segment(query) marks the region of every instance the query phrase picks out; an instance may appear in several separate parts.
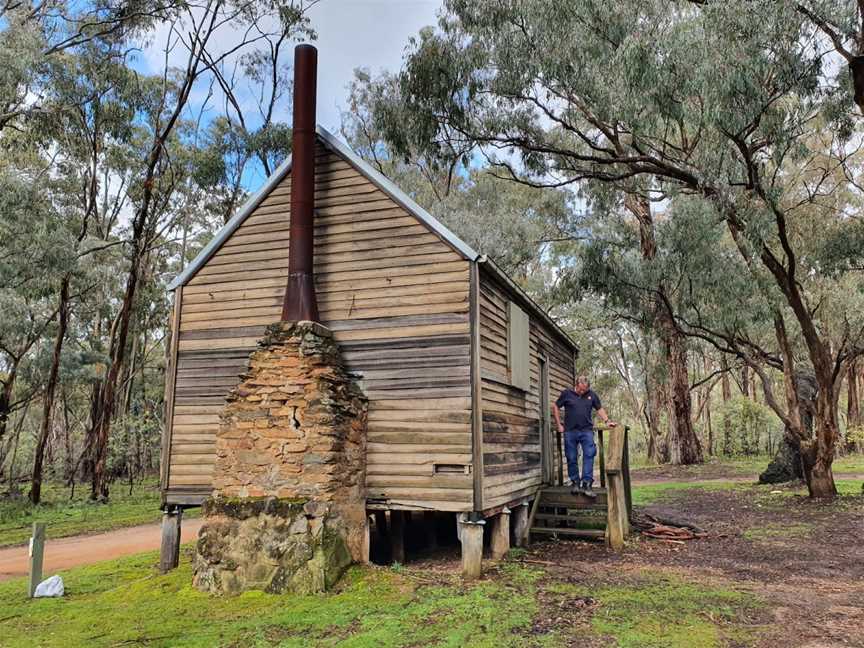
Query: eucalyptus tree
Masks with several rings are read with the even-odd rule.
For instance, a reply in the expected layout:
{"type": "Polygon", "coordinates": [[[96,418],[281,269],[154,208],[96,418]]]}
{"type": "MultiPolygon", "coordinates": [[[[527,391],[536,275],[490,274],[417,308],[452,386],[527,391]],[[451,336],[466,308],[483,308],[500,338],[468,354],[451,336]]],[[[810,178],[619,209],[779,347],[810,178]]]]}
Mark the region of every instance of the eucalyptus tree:
{"type": "Polygon", "coordinates": [[[441,164],[439,159],[413,150],[400,152],[385,139],[385,133],[399,116],[390,112],[400,106],[392,100],[398,93],[397,78],[387,74],[373,79],[366,70],[358,69],[349,90],[349,107],[342,115],[342,133],[354,150],[478,251],[487,254],[506,272],[521,282],[532,295],[551,309],[562,300],[545,281],[538,281],[558,255],[553,248],[560,242],[571,240],[577,206],[574,195],[563,192],[550,192],[506,181],[482,159],[471,159],[453,148],[446,164],[441,164]]]}
{"type": "Polygon", "coordinates": [[[64,246],[67,241],[59,224],[58,214],[50,199],[41,189],[41,179],[49,173],[50,164],[26,139],[19,147],[9,148],[0,159],[0,470],[3,464],[7,425],[11,415],[25,406],[41,391],[38,383],[20,379],[25,376],[42,339],[57,312],[52,298],[56,276],[70,262],[64,246]]]}
{"type": "Polygon", "coordinates": [[[115,163],[136,131],[133,125],[136,113],[141,107],[140,87],[137,78],[127,66],[124,45],[113,42],[93,39],[75,50],[55,55],[48,64],[50,83],[44,88],[40,113],[31,120],[30,136],[47,153],[51,151],[53,172],[39,186],[50,197],[57,214],[56,230],[66,234],[61,248],[69,259],[58,269],[57,319],[50,365],[45,379],[42,420],[34,451],[30,498],[35,505],[40,502],[44,455],[52,425],[56,391],[67,332],[76,302],[104,280],[93,264],[100,251],[121,245],[122,241],[111,238],[110,227],[103,228],[103,237],[93,235],[104,212],[115,213],[122,198],[104,179],[113,174],[121,178],[125,169],[115,163]]]}
{"type": "Polygon", "coordinates": [[[141,131],[138,149],[140,163],[131,175],[127,192],[132,212],[126,237],[127,261],[125,284],[111,331],[107,369],[94,403],[91,428],[93,442],[91,499],[108,497],[108,481],[106,477],[107,448],[118,395],[118,384],[127,355],[127,345],[137,293],[151,244],[158,240],[171,216],[172,201],[182,184],[182,172],[175,169],[169,152],[173,141],[180,149],[184,143],[184,126],[194,91],[207,81],[224,62],[251,52],[277,34],[286,34],[291,38],[300,38],[310,34],[303,4],[289,0],[266,1],[242,0],[231,2],[210,0],[199,4],[183,4],[170,16],[166,24],[168,37],[165,46],[165,67],[161,74],[142,85],[142,97],[145,105],[139,112],[137,122],[141,131]],[[180,66],[169,65],[171,52],[182,52],[180,66]]]}
{"type": "Polygon", "coordinates": [[[793,3],[794,9],[804,16],[829,39],[836,52],[842,57],[848,67],[852,83],[852,98],[860,110],[864,113],[864,4],[860,0],[853,2],[846,0],[802,0],[793,3]]]}
{"type": "Polygon", "coordinates": [[[43,113],[42,92],[50,75],[49,64],[53,58],[89,45],[97,41],[127,42],[183,8],[193,6],[185,0],[90,0],[81,3],[62,0],[11,0],[0,4],[0,133],[7,127],[24,129],[29,118],[43,113]]]}
{"type": "MultiPolygon", "coordinates": [[[[851,85],[846,71],[835,63],[838,54],[823,32],[792,4],[765,0],[692,3],[624,0],[620,2],[507,2],[448,0],[437,30],[425,30],[411,43],[399,81],[406,119],[394,141],[406,141],[432,155],[469,144],[488,152],[505,151],[519,158],[501,158],[497,163],[517,180],[550,187],[591,180],[612,184],[624,192],[636,182],[653,200],[687,195],[706,204],[726,227],[742,260],[762,267],[769,275],[801,336],[819,388],[816,406],[816,440],[804,445],[811,496],[833,496],[836,492],[831,468],[838,435],[837,382],[849,361],[862,351],[858,332],[853,330],[833,349],[813,318],[817,304],[799,278],[821,270],[799,254],[789,230],[816,214],[842,230],[857,225],[847,214],[810,209],[836,185],[810,185],[810,178],[788,170],[820,157],[836,170],[848,169],[848,156],[858,125],[849,100],[851,85]],[[820,128],[835,135],[828,143],[812,137],[820,128]]],[[[852,252],[838,266],[848,268],[857,262],[852,252]]]]}

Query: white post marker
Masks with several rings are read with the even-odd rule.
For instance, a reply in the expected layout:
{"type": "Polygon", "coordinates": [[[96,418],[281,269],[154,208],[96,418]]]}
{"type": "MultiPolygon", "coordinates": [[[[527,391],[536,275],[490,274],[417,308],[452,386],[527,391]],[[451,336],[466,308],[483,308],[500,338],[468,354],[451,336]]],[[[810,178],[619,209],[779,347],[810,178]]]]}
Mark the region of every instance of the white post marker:
{"type": "Polygon", "coordinates": [[[28,596],[33,599],[36,588],[42,580],[42,572],[45,537],[45,523],[39,522],[34,522],[29,545],[29,573],[28,596]]]}

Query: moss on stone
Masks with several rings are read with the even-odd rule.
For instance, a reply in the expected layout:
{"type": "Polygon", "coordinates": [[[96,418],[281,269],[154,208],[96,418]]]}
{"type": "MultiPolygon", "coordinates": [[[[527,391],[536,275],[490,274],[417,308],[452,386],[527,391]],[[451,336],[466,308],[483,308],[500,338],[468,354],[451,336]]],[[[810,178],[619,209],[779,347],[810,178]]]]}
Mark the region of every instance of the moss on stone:
{"type": "Polygon", "coordinates": [[[249,497],[245,498],[223,497],[216,497],[206,499],[202,506],[202,512],[205,517],[216,516],[225,516],[237,520],[243,520],[263,514],[273,515],[286,518],[292,518],[299,514],[303,514],[303,507],[310,500],[306,498],[249,497]]]}

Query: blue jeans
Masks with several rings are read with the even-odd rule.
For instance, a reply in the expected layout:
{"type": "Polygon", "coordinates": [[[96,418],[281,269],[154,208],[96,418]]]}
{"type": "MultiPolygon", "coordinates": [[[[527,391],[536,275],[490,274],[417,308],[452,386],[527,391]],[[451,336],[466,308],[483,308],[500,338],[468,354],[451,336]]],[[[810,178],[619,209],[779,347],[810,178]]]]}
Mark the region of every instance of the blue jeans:
{"type": "Polygon", "coordinates": [[[597,451],[594,436],[593,429],[565,431],[564,436],[565,455],[567,460],[568,474],[571,481],[577,482],[582,481],[591,484],[593,480],[593,470],[594,458],[597,451]],[[581,446],[583,459],[582,466],[582,477],[579,476],[578,457],[579,446],[581,446]]]}

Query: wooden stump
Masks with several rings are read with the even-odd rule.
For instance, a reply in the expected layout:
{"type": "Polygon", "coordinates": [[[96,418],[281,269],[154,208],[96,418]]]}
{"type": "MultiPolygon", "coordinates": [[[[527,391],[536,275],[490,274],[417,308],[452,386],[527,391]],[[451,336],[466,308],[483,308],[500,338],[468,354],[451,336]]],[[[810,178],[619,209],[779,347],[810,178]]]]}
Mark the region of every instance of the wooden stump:
{"type": "Polygon", "coordinates": [[[528,541],[529,507],[527,503],[517,506],[513,511],[513,520],[515,543],[517,547],[524,547],[528,541]]]}
{"type": "Polygon", "coordinates": [[[390,510],[390,517],[391,560],[395,563],[405,564],[406,560],[405,543],[405,511],[400,511],[390,510]]]}
{"type": "Polygon", "coordinates": [[[469,579],[479,578],[482,572],[483,536],[485,521],[481,520],[472,521],[464,517],[460,517],[459,524],[459,534],[461,545],[462,572],[464,578],[469,579]]]}
{"type": "Polygon", "coordinates": [[[426,544],[428,549],[433,551],[438,548],[438,538],[437,515],[435,511],[426,511],[423,516],[424,518],[424,530],[426,538],[426,544]]]}
{"type": "Polygon", "coordinates": [[[506,555],[510,548],[510,509],[504,508],[492,521],[492,531],[490,541],[491,554],[493,559],[500,560],[506,555]]]}
{"type": "Polygon", "coordinates": [[[160,561],[159,565],[161,573],[165,573],[175,568],[179,565],[179,556],[181,532],[182,512],[182,508],[175,508],[164,511],[162,522],[162,534],[160,552],[160,561]]]}
{"type": "Polygon", "coordinates": [[[364,529],[361,561],[364,564],[371,564],[371,522],[370,515],[367,513],[365,520],[365,529],[364,529]]]}

